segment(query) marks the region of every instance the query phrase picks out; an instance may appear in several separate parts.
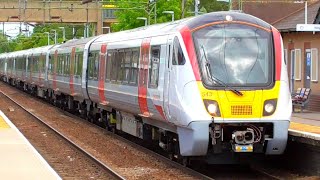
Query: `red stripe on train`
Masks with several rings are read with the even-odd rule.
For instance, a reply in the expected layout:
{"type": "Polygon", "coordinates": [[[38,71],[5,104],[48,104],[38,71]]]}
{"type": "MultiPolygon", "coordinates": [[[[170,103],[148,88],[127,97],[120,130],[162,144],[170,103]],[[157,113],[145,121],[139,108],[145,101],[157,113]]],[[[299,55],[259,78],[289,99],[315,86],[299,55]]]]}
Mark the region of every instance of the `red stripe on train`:
{"type": "Polygon", "coordinates": [[[197,58],[195,51],[194,43],[192,38],[190,29],[189,28],[185,26],[180,31],[181,34],[188,54],[193,71],[196,81],[200,81],[201,80],[200,75],[200,73],[197,58]]]}
{"type": "Polygon", "coordinates": [[[107,45],[105,44],[104,43],[101,47],[100,56],[99,76],[98,85],[98,92],[101,104],[107,104],[106,98],[104,94],[105,77],[105,59],[107,49],[107,45]]]}
{"type": "Polygon", "coordinates": [[[281,71],[282,55],[281,40],[281,36],[279,31],[273,27],[272,26],[272,30],[274,42],[275,54],[276,76],[276,80],[279,81],[281,77],[281,71]]]}
{"type": "Polygon", "coordinates": [[[140,65],[139,71],[138,90],[138,101],[140,109],[141,114],[145,116],[149,116],[150,114],[148,109],[147,98],[147,93],[148,75],[148,71],[149,57],[150,43],[151,39],[149,38],[143,40],[141,46],[140,58],[139,67],[140,65]]]}
{"type": "Polygon", "coordinates": [[[166,120],[163,110],[162,106],[156,105],[155,106],[156,108],[164,120],[166,120]]]}
{"type": "Polygon", "coordinates": [[[75,93],[74,86],[74,67],[75,51],[75,47],[73,47],[71,52],[70,65],[70,79],[69,84],[72,97],[75,93]]]}

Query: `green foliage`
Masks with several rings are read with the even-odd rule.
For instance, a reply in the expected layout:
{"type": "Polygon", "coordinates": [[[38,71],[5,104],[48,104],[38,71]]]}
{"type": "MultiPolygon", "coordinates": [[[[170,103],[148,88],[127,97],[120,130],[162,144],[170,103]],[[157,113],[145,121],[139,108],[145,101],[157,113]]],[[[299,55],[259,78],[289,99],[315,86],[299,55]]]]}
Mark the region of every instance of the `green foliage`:
{"type": "Polygon", "coordinates": [[[229,8],[229,4],[226,2],[221,2],[214,0],[200,0],[200,6],[201,10],[202,8],[206,10],[206,12],[223,11],[227,11],[229,8]]]}
{"type": "MultiPolygon", "coordinates": [[[[148,24],[160,23],[167,22],[171,21],[171,15],[162,13],[164,11],[174,11],[174,19],[177,20],[183,17],[194,16],[194,0],[156,0],[156,5],[153,3],[149,3],[149,0],[130,0],[132,1],[124,0],[105,0],[103,4],[110,4],[115,5],[118,10],[115,13],[116,17],[119,22],[112,25],[112,31],[118,31],[125,30],[139,27],[144,26],[144,20],[137,19],[137,17],[144,17],[148,18],[148,24]],[[154,14],[156,8],[156,19],[154,14]],[[183,6],[182,2],[185,2],[185,5],[183,6]],[[184,6],[184,14],[182,10],[184,6]]],[[[201,0],[199,8],[199,11],[203,13],[215,11],[228,10],[228,4],[223,2],[218,2],[215,0],[201,0]]]]}
{"type": "Polygon", "coordinates": [[[0,39],[0,53],[4,52],[8,52],[27,49],[44,46],[48,45],[48,34],[44,33],[49,31],[49,39],[50,45],[54,44],[54,38],[55,38],[54,34],[55,34],[53,30],[55,30],[57,34],[57,43],[62,43],[63,41],[63,29],[59,28],[60,27],[65,27],[65,34],[66,40],[72,39],[75,38],[80,38],[84,36],[84,26],[82,25],[77,26],[77,25],[74,26],[75,30],[75,35],[73,35],[73,26],[59,23],[55,23],[57,24],[47,24],[43,25],[41,24],[34,27],[32,35],[28,37],[23,34],[18,35],[15,39],[9,40],[3,37],[2,33],[1,32],[0,39]]]}
{"type": "MultiPolygon", "coordinates": [[[[104,4],[108,4],[115,5],[116,9],[117,9],[116,16],[119,23],[112,24],[112,31],[117,31],[130,29],[138,27],[144,26],[144,20],[137,19],[137,17],[144,17],[148,18],[148,24],[162,23],[171,21],[171,14],[164,14],[163,11],[174,11],[174,19],[177,20],[183,17],[194,16],[194,0],[156,0],[156,3],[150,3],[149,0],[104,0],[104,4]],[[181,4],[184,2],[184,6],[181,4]]],[[[63,43],[63,31],[58,27],[65,27],[65,33],[66,40],[84,37],[84,25],[75,25],[75,35],[73,35],[73,26],[59,23],[54,24],[41,24],[36,26],[33,31],[33,33],[29,38],[22,34],[15,38],[16,39],[9,40],[0,33],[0,53],[21,50],[48,45],[48,35],[44,32],[50,32],[49,38],[50,44],[54,44],[54,29],[57,33],[57,43],[63,43]]],[[[215,11],[228,10],[228,3],[222,2],[218,2],[215,0],[200,0],[199,8],[202,13],[215,11]]]]}

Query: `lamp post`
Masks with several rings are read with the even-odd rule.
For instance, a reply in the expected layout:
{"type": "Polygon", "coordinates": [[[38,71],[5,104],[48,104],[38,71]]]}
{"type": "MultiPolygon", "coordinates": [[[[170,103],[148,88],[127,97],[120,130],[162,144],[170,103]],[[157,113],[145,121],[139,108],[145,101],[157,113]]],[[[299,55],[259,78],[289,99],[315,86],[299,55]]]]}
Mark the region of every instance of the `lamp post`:
{"type": "Polygon", "coordinates": [[[66,39],[65,36],[65,27],[60,27],[58,28],[62,29],[63,33],[63,41],[64,43],[66,39]]]}
{"type": "Polygon", "coordinates": [[[110,27],[108,26],[104,26],[106,27],[102,27],[102,31],[103,33],[103,29],[108,29],[108,35],[110,32],[110,27]]]}
{"type": "Polygon", "coordinates": [[[307,0],[303,0],[301,1],[294,1],[294,3],[300,3],[298,4],[303,3],[305,3],[305,24],[308,24],[307,19],[307,13],[308,15],[307,11],[308,13],[307,8],[308,4],[307,6],[307,0]]]}
{"type": "Polygon", "coordinates": [[[45,32],[43,33],[47,34],[48,41],[48,45],[50,45],[50,33],[49,32],[45,32]]]}
{"type": "Polygon", "coordinates": [[[50,31],[54,31],[55,39],[55,44],[57,44],[57,35],[56,30],[52,30],[50,31]]]}
{"type": "Polygon", "coordinates": [[[167,14],[171,14],[172,18],[172,23],[174,20],[174,11],[164,11],[161,13],[167,14]]]}
{"type": "Polygon", "coordinates": [[[145,22],[145,26],[147,26],[147,18],[145,17],[137,17],[137,19],[142,20],[146,21],[145,22]]]}
{"type": "Polygon", "coordinates": [[[305,24],[308,24],[307,19],[307,0],[305,0],[305,24]]]}
{"type": "MultiPolygon", "coordinates": [[[[200,0],[195,0],[195,16],[198,16],[199,15],[199,11],[198,6],[200,4],[200,0]]],[[[231,1],[232,0],[230,0],[230,1],[231,1]]]]}

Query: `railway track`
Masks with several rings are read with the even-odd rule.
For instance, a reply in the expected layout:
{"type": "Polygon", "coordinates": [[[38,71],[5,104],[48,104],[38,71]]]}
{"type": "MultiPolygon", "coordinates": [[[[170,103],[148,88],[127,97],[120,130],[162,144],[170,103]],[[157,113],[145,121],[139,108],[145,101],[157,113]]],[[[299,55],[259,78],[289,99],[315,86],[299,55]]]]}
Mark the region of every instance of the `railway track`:
{"type": "MultiPolygon", "coordinates": [[[[105,133],[123,142],[129,146],[135,148],[144,153],[148,154],[152,154],[153,157],[159,161],[161,161],[169,166],[179,170],[181,173],[178,179],[224,179],[228,179],[229,172],[227,172],[220,174],[216,170],[218,169],[212,171],[209,169],[199,172],[172,161],[165,157],[148,149],[137,144],[121,136],[108,132],[104,129],[98,126],[94,126],[95,129],[99,129],[98,131],[105,133]]],[[[118,173],[108,166],[98,158],[84,148],[77,144],[80,143],[75,142],[62,133],[56,128],[51,125],[37,114],[34,109],[27,108],[16,100],[0,90],[0,94],[1,93],[28,113],[34,117],[46,126],[54,131],[60,136],[67,141],[72,143],[75,148],[84,153],[93,161],[101,166],[106,171],[110,172],[115,179],[141,179],[135,177],[131,178],[129,174],[124,173],[126,176],[122,176],[118,173]]],[[[258,177],[261,179],[282,179],[278,177],[266,172],[262,169],[255,168],[251,168],[249,173],[252,175],[240,175],[239,179],[254,179],[258,177]]],[[[92,123],[84,120],[77,116],[70,113],[57,108],[46,102],[38,99],[35,100],[45,104],[47,106],[51,106],[64,116],[69,118],[75,119],[79,122],[86,124],[86,126],[92,126],[92,123]]],[[[35,99],[34,97],[28,94],[23,93],[24,96],[35,99]]],[[[12,90],[22,92],[6,85],[5,85],[12,90]]],[[[221,170],[224,171],[229,171],[227,167],[226,169],[221,170]]],[[[17,95],[16,91],[13,95],[17,95]]],[[[0,88],[2,84],[4,83],[0,83],[0,88]]],[[[233,171],[232,167],[230,170],[233,171]]],[[[162,177],[158,179],[163,179],[162,177]]],[[[146,179],[148,178],[141,178],[146,179]]]]}
{"type": "Polygon", "coordinates": [[[110,174],[113,179],[121,179],[119,180],[126,179],[123,177],[112,169],[112,168],[105,164],[81,147],[76,143],[60,132],[49,124],[47,123],[32,112],[20,104],[12,98],[3,92],[1,90],[0,92],[2,94],[9,99],[26,112],[32,116],[44,125],[51,130],[61,138],[65,141],[67,142],[87,157],[92,161],[98,165],[103,169],[109,174],[110,174]]]}
{"type": "MultiPolygon", "coordinates": [[[[123,171],[119,173],[119,167],[117,172],[111,167],[105,163],[105,160],[100,160],[100,158],[95,156],[93,153],[88,151],[80,145],[69,137],[69,135],[65,135],[59,128],[52,126],[53,122],[49,122],[42,117],[42,115],[37,114],[37,110],[34,106],[31,110],[28,105],[23,105],[18,101],[22,100],[17,100],[6,93],[0,91],[5,97],[9,99],[26,112],[35,118],[40,122],[46,126],[51,129],[66,141],[70,142],[74,147],[83,153],[100,166],[106,171],[110,173],[114,179],[140,179],[139,176],[133,175],[129,173],[123,173],[123,171]]],[[[177,173],[177,177],[173,177],[172,179],[213,179],[189,168],[185,167],[166,158],[158,154],[136,144],[122,137],[118,136],[115,137],[115,135],[95,126],[93,127],[102,133],[101,134],[105,133],[112,137],[124,142],[127,145],[123,148],[132,147],[143,153],[149,154],[154,159],[160,162],[166,166],[163,170],[164,172],[168,172],[168,168],[170,173],[177,173]]],[[[149,172],[155,171],[150,168],[134,169],[137,167],[129,167],[123,168],[120,169],[133,169],[132,173],[139,171],[151,171],[149,172]]],[[[74,119],[80,119],[80,118],[76,116],[66,112],[54,107],[58,111],[66,117],[70,117],[74,119]]],[[[81,119],[81,124],[82,123],[86,124],[86,126],[92,126],[92,124],[88,122],[81,119]]],[[[14,92],[13,95],[21,95],[26,96],[33,98],[31,95],[21,94],[14,92]]],[[[160,176],[154,179],[164,179],[160,176]]],[[[149,179],[144,176],[142,176],[142,179],[149,179]]],[[[19,90],[8,87],[16,91],[20,91],[19,90]]],[[[52,106],[47,103],[46,106],[52,106]]],[[[160,172],[160,169],[155,170],[160,172]]],[[[32,101],[34,102],[38,100],[32,101]]],[[[43,101],[40,102],[43,103],[43,101]]]]}
{"type": "MultiPolygon", "coordinates": [[[[221,169],[220,167],[207,167],[201,170],[196,170],[185,167],[177,163],[172,161],[165,157],[153,151],[139,145],[121,136],[108,132],[104,129],[97,126],[93,126],[93,124],[75,115],[65,111],[53,106],[45,101],[41,100],[30,95],[25,93],[20,93],[21,91],[0,82],[0,88],[6,86],[6,88],[10,88],[11,91],[16,91],[9,95],[1,91],[0,92],[1,93],[24,110],[26,112],[40,121],[44,124],[49,128],[54,130],[60,136],[67,141],[71,141],[74,147],[80,151],[86,154],[93,161],[100,166],[106,171],[109,171],[110,167],[106,165],[105,160],[100,160],[96,157],[94,153],[88,151],[76,142],[63,133],[60,132],[59,128],[53,127],[54,122],[50,122],[43,120],[44,118],[38,116],[44,116],[39,114],[39,110],[35,109],[27,108],[31,105],[27,103],[23,105],[19,102],[23,99],[19,96],[24,96],[24,98],[32,99],[35,106],[39,106],[42,102],[43,106],[54,108],[62,117],[69,117],[75,121],[85,125],[87,127],[94,127],[98,133],[104,134],[121,141],[127,145],[122,148],[126,149],[126,147],[133,147],[139,151],[144,153],[149,154],[158,161],[160,161],[169,166],[171,170],[173,169],[180,171],[179,178],[170,178],[173,179],[228,179],[232,176],[236,179],[283,179],[283,176],[278,176],[268,172],[263,168],[259,168],[255,166],[250,167],[245,169],[245,174],[242,169],[239,171],[237,167],[226,167],[221,169]],[[230,172],[235,173],[231,176],[230,172]],[[10,97],[15,95],[15,98],[10,97]]],[[[130,174],[122,171],[123,176],[119,175],[120,174],[113,170],[111,170],[112,177],[115,179],[141,179],[140,176],[134,177],[132,178],[130,174]]],[[[149,168],[141,169],[146,170],[152,172],[153,170],[149,168]]],[[[144,175],[142,179],[148,179],[144,175]]],[[[120,169],[131,169],[129,168],[122,168],[120,169]]],[[[137,172],[137,169],[132,171],[137,172]]]]}

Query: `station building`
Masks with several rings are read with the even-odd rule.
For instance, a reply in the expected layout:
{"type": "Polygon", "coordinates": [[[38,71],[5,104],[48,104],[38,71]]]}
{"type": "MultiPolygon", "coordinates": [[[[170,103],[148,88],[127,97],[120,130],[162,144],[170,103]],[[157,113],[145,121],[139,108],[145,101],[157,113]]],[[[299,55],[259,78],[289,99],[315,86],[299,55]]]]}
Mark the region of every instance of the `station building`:
{"type": "MultiPolygon", "coordinates": [[[[305,6],[304,2],[300,3],[294,3],[294,1],[268,2],[257,1],[253,3],[243,3],[243,12],[253,15],[262,19],[271,24],[281,32],[283,39],[285,60],[287,64],[290,87],[291,92],[294,93],[299,88],[305,87],[306,88],[311,88],[311,92],[310,101],[307,109],[313,111],[320,111],[320,71],[319,67],[320,65],[319,61],[320,51],[320,32],[305,32],[296,30],[296,24],[305,24],[305,6]]],[[[320,1],[308,1],[307,8],[307,24],[319,24],[320,20],[319,13],[320,1]]]]}

